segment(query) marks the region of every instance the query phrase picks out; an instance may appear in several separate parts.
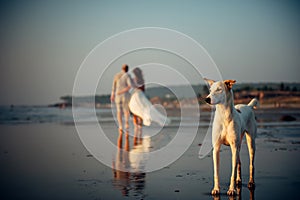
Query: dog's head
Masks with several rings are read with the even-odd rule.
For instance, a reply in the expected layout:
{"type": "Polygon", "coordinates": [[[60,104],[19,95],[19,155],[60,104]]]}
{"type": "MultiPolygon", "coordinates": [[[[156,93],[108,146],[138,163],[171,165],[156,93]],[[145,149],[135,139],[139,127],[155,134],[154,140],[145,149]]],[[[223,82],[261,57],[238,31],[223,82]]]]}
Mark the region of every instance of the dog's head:
{"type": "Polygon", "coordinates": [[[208,96],[205,99],[206,103],[211,104],[209,105],[223,104],[227,101],[227,97],[230,95],[232,86],[237,81],[233,80],[217,81],[216,81],[204,78],[206,79],[203,79],[207,82],[210,88],[210,92],[208,96]]]}

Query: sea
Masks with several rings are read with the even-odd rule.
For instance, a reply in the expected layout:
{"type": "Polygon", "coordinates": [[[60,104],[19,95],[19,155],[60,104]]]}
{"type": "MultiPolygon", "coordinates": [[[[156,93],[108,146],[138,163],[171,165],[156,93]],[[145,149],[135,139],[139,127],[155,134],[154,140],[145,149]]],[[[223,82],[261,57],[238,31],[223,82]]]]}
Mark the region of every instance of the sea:
{"type": "MultiPolygon", "coordinates": [[[[116,122],[116,108],[103,108],[83,107],[79,107],[72,109],[72,107],[63,108],[44,106],[0,106],[0,124],[12,125],[27,124],[55,123],[70,125],[74,124],[73,112],[80,113],[76,118],[76,122],[83,123],[89,123],[93,122],[106,123],[116,122]]],[[[198,124],[199,120],[195,115],[187,116],[178,116],[178,112],[173,116],[168,116],[172,123],[168,126],[178,126],[179,122],[183,126],[194,126],[198,124]]],[[[206,121],[201,124],[204,126],[209,126],[210,113],[205,114],[206,121]]],[[[159,125],[157,124],[153,124],[154,127],[159,125]]],[[[174,114],[174,111],[171,113],[174,114]]]]}
{"type": "MultiPolygon", "coordinates": [[[[0,106],[0,124],[18,125],[19,124],[27,124],[50,123],[62,123],[64,124],[73,123],[73,118],[72,109],[70,108],[62,109],[54,107],[42,106],[0,106]]],[[[88,113],[92,109],[81,109],[88,113]]],[[[96,110],[96,112],[103,112],[103,110],[96,110]]],[[[88,114],[86,117],[88,118],[88,114]]]]}
{"type": "MultiPolygon", "coordinates": [[[[80,113],[80,118],[75,121],[84,123],[97,122],[103,123],[110,122],[116,122],[115,115],[116,117],[116,108],[103,108],[83,107],[78,107],[72,110],[72,107],[68,107],[63,109],[57,107],[41,106],[0,106],[0,124],[12,125],[25,124],[57,123],[69,125],[74,124],[73,111],[80,113]]],[[[300,126],[300,109],[284,108],[278,109],[260,109],[255,111],[259,128],[260,127],[287,126],[300,126]]],[[[167,112],[169,118],[172,122],[167,126],[201,126],[206,127],[211,124],[212,114],[211,112],[199,112],[201,113],[190,112],[186,115],[180,115],[180,109],[176,111],[167,112]]]]}

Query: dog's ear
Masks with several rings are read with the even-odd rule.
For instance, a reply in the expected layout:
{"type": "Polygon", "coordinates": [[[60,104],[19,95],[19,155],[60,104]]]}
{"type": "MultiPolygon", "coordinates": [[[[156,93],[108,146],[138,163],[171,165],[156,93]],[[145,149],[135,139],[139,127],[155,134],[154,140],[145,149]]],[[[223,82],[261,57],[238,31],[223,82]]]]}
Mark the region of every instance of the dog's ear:
{"type": "Polygon", "coordinates": [[[231,89],[236,82],[236,80],[225,80],[224,83],[227,87],[229,89],[231,89]]]}
{"type": "Polygon", "coordinates": [[[210,87],[214,82],[215,84],[215,81],[210,79],[204,78],[204,79],[209,85],[210,87]]]}

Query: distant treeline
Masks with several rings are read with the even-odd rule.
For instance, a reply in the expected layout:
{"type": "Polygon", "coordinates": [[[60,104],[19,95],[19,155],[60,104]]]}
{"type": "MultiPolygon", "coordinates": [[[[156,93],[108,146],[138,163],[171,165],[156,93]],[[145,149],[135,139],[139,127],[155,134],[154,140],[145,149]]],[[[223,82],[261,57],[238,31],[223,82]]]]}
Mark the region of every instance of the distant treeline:
{"type": "MultiPolygon", "coordinates": [[[[146,88],[146,96],[150,99],[154,97],[158,97],[161,99],[168,101],[172,101],[175,99],[182,99],[195,97],[195,95],[198,97],[202,97],[208,94],[208,90],[207,85],[193,85],[189,86],[185,85],[179,85],[181,86],[159,87],[146,88]]],[[[239,92],[266,91],[272,92],[281,91],[286,91],[295,92],[300,91],[300,83],[285,83],[239,83],[235,84],[233,88],[235,92],[239,92]]],[[[94,103],[98,105],[110,104],[110,95],[108,94],[106,95],[86,96],[74,97],[76,104],[89,104],[94,103]]],[[[70,95],[59,97],[63,102],[52,105],[50,106],[55,106],[59,107],[64,106],[71,106],[73,97],[70,95]]]]}
{"type": "Polygon", "coordinates": [[[235,91],[291,91],[295,92],[300,91],[300,83],[285,83],[281,82],[283,83],[258,83],[246,84],[248,83],[240,84],[236,84],[236,86],[234,88],[235,91]]]}

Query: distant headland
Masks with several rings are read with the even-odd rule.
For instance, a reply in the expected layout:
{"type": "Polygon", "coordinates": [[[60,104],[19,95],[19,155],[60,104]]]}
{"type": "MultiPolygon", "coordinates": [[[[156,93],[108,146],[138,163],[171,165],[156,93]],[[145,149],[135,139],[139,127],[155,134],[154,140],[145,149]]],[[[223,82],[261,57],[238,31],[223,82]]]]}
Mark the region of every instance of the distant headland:
{"type": "MultiPolygon", "coordinates": [[[[300,83],[281,83],[237,83],[234,88],[235,103],[246,103],[255,97],[259,99],[261,108],[295,107],[300,108],[300,83]]],[[[178,108],[181,106],[188,106],[198,101],[200,105],[204,104],[202,100],[208,93],[208,89],[206,85],[200,85],[195,85],[189,86],[185,85],[165,87],[152,87],[146,89],[146,95],[153,104],[160,104],[167,108],[178,108]],[[191,93],[191,87],[194,92],[191,93]]],[[[73,106],[84,107],[109,108],[111,107],[110,96],[109,94],[105,95],[85,96],[74,96],[68,95],[60,97],[60,102],[49,105],[49,107],[57,107],[62,108],[71,107],[74,102],[77,104],[73,106]],[[74,97],[75,101],[72,101],[74,97]]]]}

